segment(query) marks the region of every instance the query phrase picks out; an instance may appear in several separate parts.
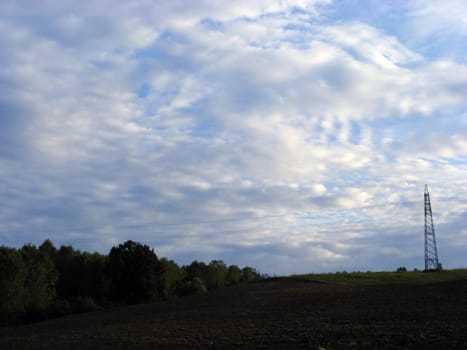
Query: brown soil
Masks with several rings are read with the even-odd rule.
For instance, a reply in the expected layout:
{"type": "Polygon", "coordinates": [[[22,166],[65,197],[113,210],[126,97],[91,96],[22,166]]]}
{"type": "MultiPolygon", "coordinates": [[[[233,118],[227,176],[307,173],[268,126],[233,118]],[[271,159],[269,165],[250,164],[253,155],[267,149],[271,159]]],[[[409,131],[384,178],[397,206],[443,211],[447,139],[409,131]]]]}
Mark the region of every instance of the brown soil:
{"type": "Polygon", "coordinates": [[[463,280],[425,284],[393,284],[362,286],[347,286],[279,278],[217,290],[204,295],[188,297],[163,303],[125,307],[71,316],[31,325],[0,329],[0,349],[213,349],[430,349],[467,349],[467,280],[463,280]]]}

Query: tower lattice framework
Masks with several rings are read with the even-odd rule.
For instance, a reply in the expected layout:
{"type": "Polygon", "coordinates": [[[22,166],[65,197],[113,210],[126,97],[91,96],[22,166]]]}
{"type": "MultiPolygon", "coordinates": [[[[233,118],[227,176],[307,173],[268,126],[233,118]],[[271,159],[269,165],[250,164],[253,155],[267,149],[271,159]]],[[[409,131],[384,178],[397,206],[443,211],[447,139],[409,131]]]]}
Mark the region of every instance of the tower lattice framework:
{"type": "Polygon", "coordinates": [[[424,200],[425,224],[425,270],[438,270],[440,266],[439,266],[437,246],[436,243],[434,226],[433,222],[431,206],[429,193],[427,184],[425,185],[424,200]]]}

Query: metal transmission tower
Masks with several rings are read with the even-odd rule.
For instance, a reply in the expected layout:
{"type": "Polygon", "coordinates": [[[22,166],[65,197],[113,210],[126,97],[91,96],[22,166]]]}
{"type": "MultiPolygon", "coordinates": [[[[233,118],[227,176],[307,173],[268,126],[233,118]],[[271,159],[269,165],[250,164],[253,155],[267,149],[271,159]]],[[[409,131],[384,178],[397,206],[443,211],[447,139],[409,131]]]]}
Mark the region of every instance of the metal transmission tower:
{"type": "Polygon", "coordinates": [[[440,267],[438,260],[438,255],[436,243],[434,227],[433,222],[430,198],[427,185],[425,185],[424,200],[425,224],[425,270],[438,270],[440,267]]]}

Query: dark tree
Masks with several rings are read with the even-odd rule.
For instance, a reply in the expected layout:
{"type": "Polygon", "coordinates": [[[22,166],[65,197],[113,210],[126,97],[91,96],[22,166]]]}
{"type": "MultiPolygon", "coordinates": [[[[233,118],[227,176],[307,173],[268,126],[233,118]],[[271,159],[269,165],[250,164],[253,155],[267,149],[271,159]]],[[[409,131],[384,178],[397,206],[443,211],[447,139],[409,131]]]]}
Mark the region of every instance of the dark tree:
{"type": "Polygon", "coordinates": [[[245,281],[251,281],[261,278],[257,271],[250,267],[240,268],[234,265],[227,267],[222,260],[212,260],[207,266],[204,262],[194,261],[188,266],[179,267],[174,261],[163,258],[159,260],[153,249],[148,246],[130,240],[111,249],[109,255],[82,252],[70,246],[62,246],[58,249],[47,239],[38,248],[30,244],[26,244],[20,250],[0,246],[0,322],[7,324],[13,322],[26,322],[75,313],[89,311],[122,303],[132,304],[148,302],[180,296],[200,293],[245,281]]]}
{"type": "Polygon", "coordinates": [[[103,301],[111,297],[111,282],[107,272],[108,262],[108,257],[97,253],[88,253],[86,252],[81,254],[80,258],[82,266],[80,270],[82,271],[81,282],[81,297],[89,297],[96,301],[103,301]]]}
{"type": "Polygon", "coordinates": [[[186,276],[186,280],[193,280],[196,276],[204,281],[206,280],[207,269],[207,265],[203,262],[200,262],[196,260],[195,260],[188,266],[184,266],[187,275],[186,276]]]}
{"type": "Polygon", "coordinates": [[[38,249],[32,245],[24,245],[20,251],[24,263],[26,268],[26,275],[24,283],[24,303],[27,312],[35,314],[37,313],[44,314],[56,296],[55,284],[57,279],[57,273],[52,260],[49,255],[38,249]]]}
{"type": "Polygon", "coordinates": [[[39,251],[40,251],[48,255],[52,260],[53,261],[55,261],[56,253],[57,255],[57,250],[53,244],[49,239],[46,239],[39,247],[39,251]]]}
{"type": "Polygon", "coordinates": [[[195,277],[191,282],[190,284],[191,292],[190,294],[202,294],[207,292],[207,289],[204,283],[199,277],[195,277]]]}
{"type": "Polygon", "coordinates": [[[58,274],[58,278],[56,286],[58,296],[63,299],[69,299],[74,297],[78,297],[82,295],[84,269],[80,250],[75,250],[70,246],[61,246],[59,250],[55,254],[54,261],[58,274]]]}
{"type": "Polygon", "coordinates": [[[111,280],[113,297],[117,300],[133,304],[157,300],[159,296],[158,289],[160,287],[162,276],[162,269],[157,256],[151,248],[145,245],[130,240],[112,248],[109,255],[109,271],[111,280]]]}
{"type": "Polygon", "coordinates": [[[241,271],[241,281],[244,282],[248,282],[257,280],[261,279],[261,276],[260,275],[254,268],[250,267],[246,266],[248,267],[244,267],[241,271]]]}
{"type": "Polygon", "coordinates": [[[23,310],[24,302],[24,283],[26,275],[26,269],[20,253],[15,249],[5,247],[1,245],[0,250],[0,316],[2,319],[5,326],[8,324],[9,320],[20,314],[23,310]]]}
{"type": "Polygon", "coordinates": [[[230,265],[228,268],[227,273],[227,277],[226,284],[229,285],[239,284],[241,277],[241,270],[238,266],[234,265],[230,265]]]}
{"type": "Polygon", "coordinates": [[[181,268],[173,261],[163,257],[160,261],[161,266],[162,276],[161,284],[159,292],[161,296],[165,298],[169,298],[177,294],[177,289],[183,279],[185,278],[186,274],[185,270],[181,268]]]}
{"type": "Polygon", "coordinates": [[[221,260],[212,260],[209,264],[207,268],[206,280],[205,281],[207,289],[216,289],[225,286],[227,277],[228,270],[226,264],[221,260]]]}

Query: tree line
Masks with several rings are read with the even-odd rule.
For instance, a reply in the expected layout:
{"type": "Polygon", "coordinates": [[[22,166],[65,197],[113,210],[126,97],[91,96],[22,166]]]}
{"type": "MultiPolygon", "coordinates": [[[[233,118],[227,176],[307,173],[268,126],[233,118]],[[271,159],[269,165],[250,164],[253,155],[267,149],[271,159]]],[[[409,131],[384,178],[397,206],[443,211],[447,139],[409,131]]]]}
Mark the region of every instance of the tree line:
{"type": "Polygon", "coordinates": [[[190,265],[179,266],[172,260],[165,258],[159,258],[149,246],[130,240],[112,248],[108,255],[94,253],[82,252],[66,245],[56,248],[50,240],[45,240],[39,247],[27,243],[19,249],[0,246],[0,315],[3,325],[36,321],[44,319],[120,305],[153,302],[193,294],[204,293],[209,290],[260,279],[261,275],[253,268],[249,267],[240,268],[235,265],[228,266],[221,260],[213,260],[208,264],[194,260],[190,265]]]}

